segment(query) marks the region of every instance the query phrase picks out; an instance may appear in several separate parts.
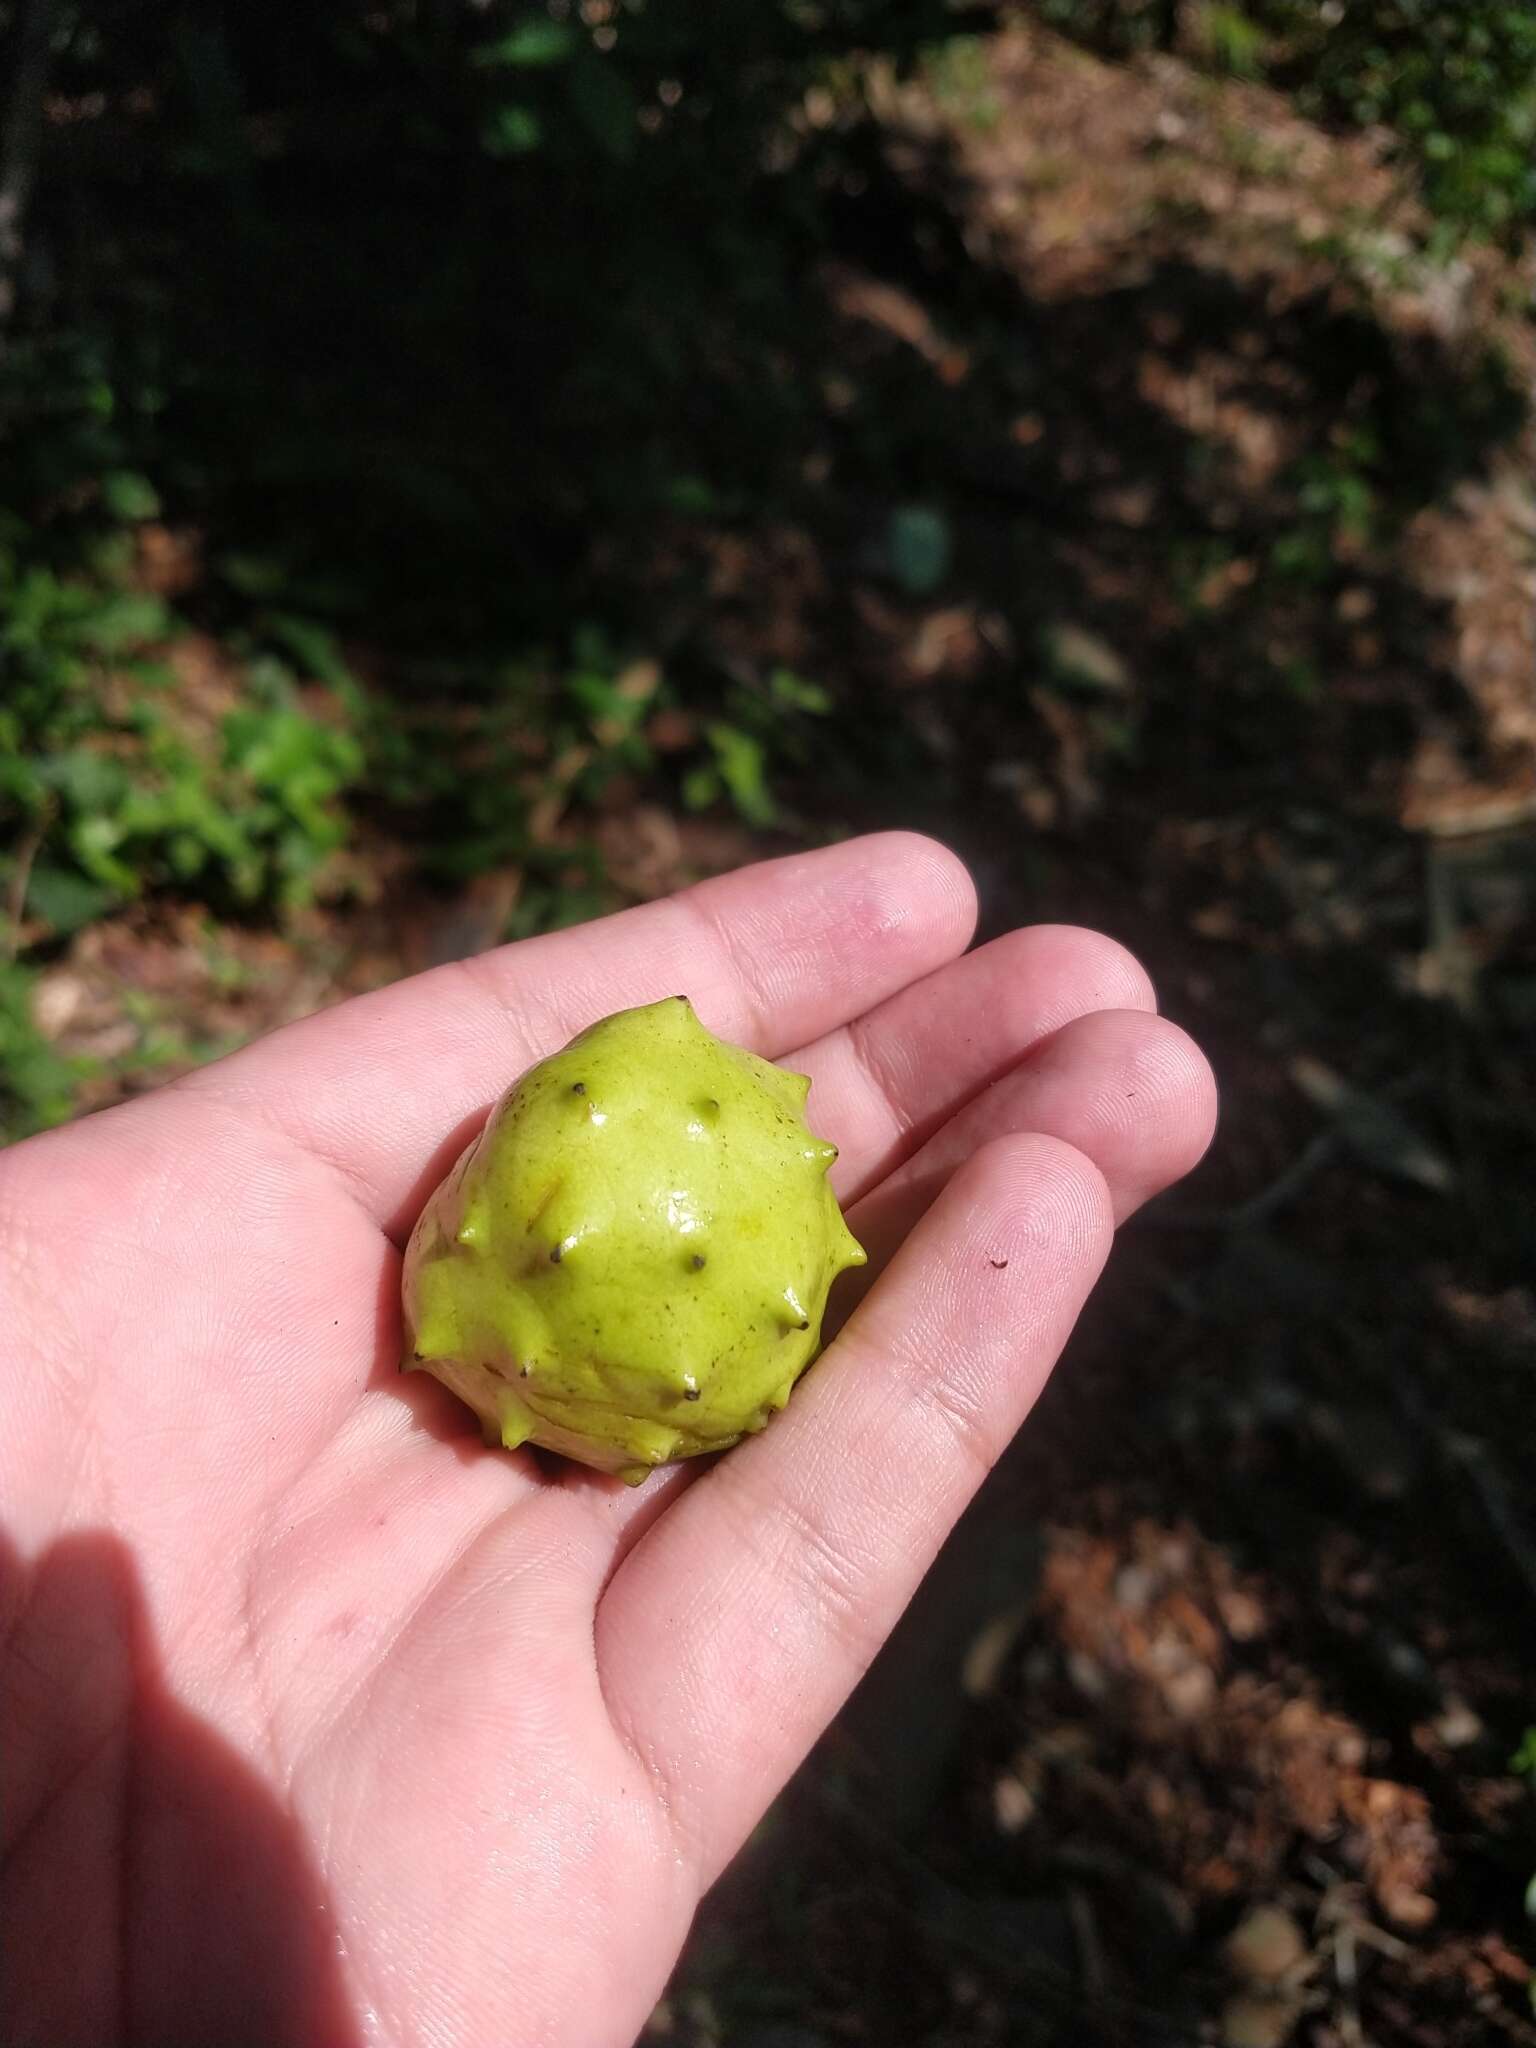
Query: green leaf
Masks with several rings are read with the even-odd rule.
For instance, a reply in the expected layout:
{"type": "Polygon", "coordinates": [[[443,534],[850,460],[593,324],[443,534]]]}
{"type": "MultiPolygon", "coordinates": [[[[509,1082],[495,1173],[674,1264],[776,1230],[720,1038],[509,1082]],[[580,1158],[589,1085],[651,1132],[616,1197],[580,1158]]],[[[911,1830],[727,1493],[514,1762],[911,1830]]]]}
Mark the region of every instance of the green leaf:
{"type": "Polygon", "coordinates": [[[0,1146],[64,1120],[73,1112],[75,1088],[94,1068],[96,1063],[60,1054],[39,1029],[33,1011],[35,975],[18,964],[0,962],[0,1146]]]}
{"type": "Polygon", "coordinates": [[[161,509],[161,501],[152,483],[141,474],[131,471],[113,471],[103,476],[100,485],[102,503],[112,518],[130,523],[156,518],[161,509]]]}
{"type": "Polygon", "coordinates": [[[69,870],[40,863],[33,868],[27,888],[26,907],[30,914],[42,920],[56,935],[68,935],[103,915],[114,901],[114,892],[69,870]]]}
{"type": "Polygon", "coordinates": [[[330,630],[317,622],[284,612],[273,612],[262,621],[267,633],[287,651],[306,675],[343,689],[351,687],[353,679],[330,630]]]}
{"type": "Polygon", "coordinates": [[[667,480],[664,496],[669,509],[681,516],[708,517],[719,509],[718,495],[707,481],[695,475],[680,475],[667,480]]]}
{"type": "Polygon", "coordinates": [[[143,643],[165,637],[171,626],[170,615],[160,599],[145,593],[124,592],[106,598],[92,610],[80,625],[80,640],[87,648],[105,655],[116,654],[143,643]]]}
{"type": "Polygon", "coordinates": [[[776,809],[766,781],[766,762],[764,748],[758,740],[734,726],[716,722],[706,730],[721,781],[743,819],[756,826],[768,826],[776,820],[776,809]]]}
{"type": "Polygon", "coordinates": [[[476,48],[471,61],[480,68],[533,68],[546,67],[563,61],[574,53],[578,45],[577,34],[569,24],[543,19],[524,22],[498,41],[476,48]]]}
{"type": "Polygon", "coordinates": [[[791,670],[782,668],[773,672],[769,679],[769,694],[775,705],[785,709],[825,716],[833,707],[833,698],[824,686],[800,677],[791,670]]]}
{"type": "Polygon", "coordinates": [[[606,675],[589,671],[577,671],[566,678],[566,689],[573,701],[590,720],[623,716],[628,708],[616,689],[614,679],[606,675]]]}
{"type": "Polygon", "coordinates": [[[495,157],[510,157],[527,154],[537,149],[542,139],[542,127],[536,114],[529,108],[517,105],[506,105],[492,111],[481,127],[481,143],[486,152],[495,157]]]}
{"type": "Polygon", "coordinates": [[[68,836],[72,849],[84,868],[107,888],[128,896],[138,895],[142,885],[141,877],[130,865],[116,857],[116,850],[123,835],[120,826],[106,817],[90,816],[76,822],[68,836]]]}
{"type": "Polygon", "coordinates": [[[122,800],[128,788],[128,774],[119,761],[87,747],[68,749],[45,757],[37,764],[41,780],[81,812],[98,817],[115,808],[122,800]]]}
{"type": "Polygon", "coordinates": [[[572,660],[581,668],[599,670],[616,665],[617,657],[602,626],[589,620],[579,621],[571,635],[572,660]]]}
{"type": "Polygon", "coordinates": [[[684,808],[695,812],[705,810],[717,801],[722,791],[721,777],[713,767],[701,763],[689,769],[682,780],[681,793],[684,808]]]}
{"type": "Polygon", "coordinates": [[[272,596],[283,590],[289,579],[284,565],[278,561],[250,554],[232,552],[221,557],[217,565],[219,574],[236,590],[245,595],[257,598],[272,596]]]}

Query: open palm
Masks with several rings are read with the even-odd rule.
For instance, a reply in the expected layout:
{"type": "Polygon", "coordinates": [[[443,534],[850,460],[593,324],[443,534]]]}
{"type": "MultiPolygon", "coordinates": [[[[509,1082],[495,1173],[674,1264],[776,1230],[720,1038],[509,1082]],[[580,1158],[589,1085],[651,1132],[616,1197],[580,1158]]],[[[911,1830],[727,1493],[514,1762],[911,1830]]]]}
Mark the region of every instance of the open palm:
{"type": "Polygon", "coordinates": [[[1113,1221],[1195,1162],[1212,1126],[1209,1074],[1118,946],[1075,929],[1036,926],[966,954],[975,908],[965,871],[931,842],[896,834],[756,867],[616,918],[448,967],[309,1019],[146,1099],[18,1147],[0,1158],[0,1326],[6,1334],[0,1476],[0,1919],[11,1945],[0,2034],[14,2048],[117,2042],[621,2048],[635,2036],[675,1960],[698,1900],[873,1657],[955,1519],[1035,1397],[1103,1261],[1113,1221]],[[775,1426],[710,1465],[661,1475],[637,1490],[546,1460],[482,1449],[471,1417],[432,1381],[397,1375],[399,1251],[422,1199],[507,1081],[601,1014],[684,990],[708,1027],[813,1076],[812,1123],[842,1146],[835,1182],[872,1260],[851,1317],[775,1426]]]}

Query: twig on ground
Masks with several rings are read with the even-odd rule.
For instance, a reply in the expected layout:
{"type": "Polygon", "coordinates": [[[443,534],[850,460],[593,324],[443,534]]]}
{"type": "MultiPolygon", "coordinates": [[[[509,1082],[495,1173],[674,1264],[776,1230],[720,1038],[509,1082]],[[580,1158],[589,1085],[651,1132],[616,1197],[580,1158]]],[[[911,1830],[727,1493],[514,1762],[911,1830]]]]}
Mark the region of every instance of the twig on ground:
{"type": "Polygon", "coordinates": [[[14,865],[6,893],[6,914],[4,930],[0,932],[0,956],[8,963],[14,962],[19,950],[22,921],[33,866],[51,821],[51,807],[46,805],[20,842],[14,857],[14,865]]]}
{"type": "Polygon", "coordinates": [[[1077,1947],[1084,1991],[1095,2005],[1104,2005],[1111,1995],[1103,1945],[1099,1935],[1092,1900],[1081,1886],[1071,1884],[1066,1891],[1067,1906],[1077,1947]]]}

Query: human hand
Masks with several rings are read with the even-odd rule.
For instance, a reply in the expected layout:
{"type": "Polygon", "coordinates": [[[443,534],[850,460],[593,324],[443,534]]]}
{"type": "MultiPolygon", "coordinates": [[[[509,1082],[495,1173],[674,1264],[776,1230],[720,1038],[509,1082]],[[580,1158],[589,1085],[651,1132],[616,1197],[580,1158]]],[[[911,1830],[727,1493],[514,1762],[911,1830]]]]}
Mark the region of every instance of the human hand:
{"type": "Polygon", "coordinates": [[[314,2048],[626,2048],[664,1985],[699,1899],[854,1685],[1043,1382],[1104,1259],[1113,1222],[1189,1168],[1209,1142],[1214,1093],[1201,1055],[1153,1010],[1144,974],[1113,942],[1065,927],[1026,928],[966,956],[975,906],[965,871],[931,842],[894,834],[750,868],[657,904],[441,969],[312,1017],[156,1093],[0,1154],[0,1299],[7,1342],[0,1472],[0,1913],[10,1957],[0,1982],[0,2035],[15,2048],[132,2041],[314,2048]],[[685,989],[708,1027],[813,1076],[812,1124],[842,1146],[834,1182],[871,1260],[852,1316],[774,1426],[703,1469],[676,1468],[634,1491],[578,1469],[482,1449],[471,1415],[425,1375],[398,1376],[400,1250],[419,1206],[505,1083],[599,1015],[685,989]]]}

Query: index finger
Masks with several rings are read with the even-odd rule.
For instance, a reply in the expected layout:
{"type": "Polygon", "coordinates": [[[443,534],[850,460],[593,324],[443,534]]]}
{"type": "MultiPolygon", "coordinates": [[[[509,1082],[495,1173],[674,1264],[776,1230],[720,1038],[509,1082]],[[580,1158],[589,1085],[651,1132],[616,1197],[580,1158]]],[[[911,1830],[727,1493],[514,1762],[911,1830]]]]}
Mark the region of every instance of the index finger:
{"type": "Polygon", "coordinates": [[[284,1133],[328,1166],[392,1235],[409,1226],[411,1202],[441,1152],[530,1063],[562,1047],[576,1030],[618,1009],[685,992],[707,1027],[770,1058],[825,1033],[965,950],[976,921],[975,889],[961,861],[938,843],[914,834],[891,832],[758,864],[615,916],[443,966],[296,1023],[175,1085],[213,1095],[243,1115],[284,1133]]]}

